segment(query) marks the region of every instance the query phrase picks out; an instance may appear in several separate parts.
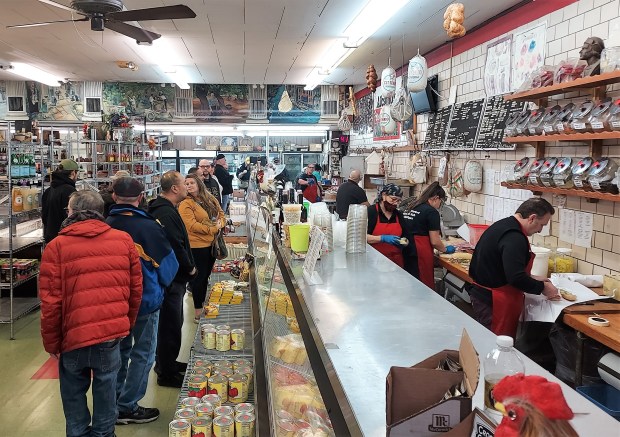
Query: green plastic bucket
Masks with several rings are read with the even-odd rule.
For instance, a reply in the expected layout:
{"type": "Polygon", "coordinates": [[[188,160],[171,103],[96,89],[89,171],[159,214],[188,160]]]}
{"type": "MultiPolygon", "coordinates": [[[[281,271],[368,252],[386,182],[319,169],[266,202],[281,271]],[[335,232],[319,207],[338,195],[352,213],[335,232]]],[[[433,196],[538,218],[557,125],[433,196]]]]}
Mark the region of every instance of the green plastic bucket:
{"type": "Polygon", "coordinates": [[[291,249],[295,252],[308,252],[309,242],[310,224],[295,224],[289,226],[289,232],[291,243],[291,249]]]}

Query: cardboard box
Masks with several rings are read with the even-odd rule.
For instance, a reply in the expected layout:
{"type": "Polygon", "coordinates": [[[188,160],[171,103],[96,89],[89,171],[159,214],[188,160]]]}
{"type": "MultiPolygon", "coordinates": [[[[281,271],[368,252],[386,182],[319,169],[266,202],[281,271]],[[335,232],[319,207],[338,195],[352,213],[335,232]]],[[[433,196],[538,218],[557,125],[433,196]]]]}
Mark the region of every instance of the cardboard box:
{"type": "MultiPolygon", "coordinates": [[[[392,367],[387,377],[386,410],[387,436],[396,437],[404,436],[433,437],[441,435],[453,429],[472,412],[472,397],[477,387],[480,374],[480,364],[478,355],[467,333],[464,329],[458,351],[444,350],[411,367],[392,367]],[[464,371],[452,372],[435,369],[441,361],[448,356],[462,365],[464,371]],[[466,384],[467,396],[457,397],[442,401],[444,394],[452,387],[462,381],[466,384]]],[[[468,437],[470,433],[462,435],[468,437]]],[[[461,437],[458,433],[455,437],[461,437]]]]}

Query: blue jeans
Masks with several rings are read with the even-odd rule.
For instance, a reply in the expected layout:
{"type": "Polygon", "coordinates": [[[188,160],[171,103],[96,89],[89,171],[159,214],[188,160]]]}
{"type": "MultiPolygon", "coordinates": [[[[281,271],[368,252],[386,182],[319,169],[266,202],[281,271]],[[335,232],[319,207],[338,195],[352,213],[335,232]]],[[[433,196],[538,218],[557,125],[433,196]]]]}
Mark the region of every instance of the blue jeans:
{"type": "Polygon", "coordinates": [[[229,194],[223,194],[222,197],[222,202],[221,204],[223,212],[226,214],[228,205],[230,200],[231,195],[229,194]]]}
{"type": "Polygon", "coordinates": [[[135,324],[129,335],[120,342],[121,365],[117,379],[116,391],[118,408],[119,413],[131,413],[138,408],[138,402],[144,397],[147,388],[149,373],[155,361],[155,355],[157,343],[157,335],[159,319],[159,310],[152,313],[138,316],[135,324]]]}
{"type": "Polygon", "coordinates": [[[115,392],[117,374],[121,364],[120,353],[120,339],[114,340],[62,353],[60,356],[59,371],[60,390],[66,422],[66,437],[81,437],[85,436],[100,437],[113,437],[117,415],[115,392]],[[86,395],[91,383],[91,370],[92,378],[93,413],[91,427],[91,416],[87,403],[86,395]]]}

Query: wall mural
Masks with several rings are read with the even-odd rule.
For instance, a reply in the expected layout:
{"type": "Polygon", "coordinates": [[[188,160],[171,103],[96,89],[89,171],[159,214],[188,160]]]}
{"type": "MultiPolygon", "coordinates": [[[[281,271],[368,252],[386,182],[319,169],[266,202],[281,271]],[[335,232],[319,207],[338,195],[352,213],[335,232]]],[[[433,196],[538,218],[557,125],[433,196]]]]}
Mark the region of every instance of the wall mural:
{"type": "Polygon", "coordinates": [[[228,123],[243,122],[247,117],[249,113],[248,96],[248,86],[243,84],[236,85],[216,84],[194,84],[194,90],[193,109],[195,118],[199,121],[204,122],[223,122],[228,123]]]}
{"type": "Polygon", "coordinates": [[[115,113],[126,113],[132,119],[155,121],[160,122],[171,121],[174,110],[174,105],[176,92],[174,87],[163,87],[159,84],[145,83],[113,82],[107,82],[103,84],[103,109],[106,114],[115,113]]]}
{"type": "Polygon", "coordinates": [[[267,85],[268,112],[268,118],[271,123],[318,123],[320,116],[320,107],[321,103],[320,86],[311,91],[304,90],[304,85],[267,85]],[[292,105],[292,110],[286,112],[279,111],[279,106],[284,94],[285,89],[292,105]]]}
{"type": "Polygon", "coordinates": [[[84,110],[82,96],[83,84],[80,82],[69,82],[57,87],[42,86],[37,83],[39,87],[33,86],[34,82],[26,81],[27,97],[27,111],[32,119],[62,121],[81,121],[84,110]],[[37,98],[39,103],[34,103],[37,98]]]}

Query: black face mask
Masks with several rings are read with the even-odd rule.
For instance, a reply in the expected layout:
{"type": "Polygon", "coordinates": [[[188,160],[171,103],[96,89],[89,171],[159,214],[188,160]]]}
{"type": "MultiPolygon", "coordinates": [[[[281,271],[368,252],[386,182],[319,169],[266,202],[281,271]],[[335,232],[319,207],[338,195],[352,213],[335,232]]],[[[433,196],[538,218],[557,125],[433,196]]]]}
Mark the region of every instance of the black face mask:
{"type": "Polygon", "coordinates": [[[386,211],[390,212],[394,212],[397,208],[396,206],[392,204],[387,201],[383,201],[383,206],[386,211]]]}

